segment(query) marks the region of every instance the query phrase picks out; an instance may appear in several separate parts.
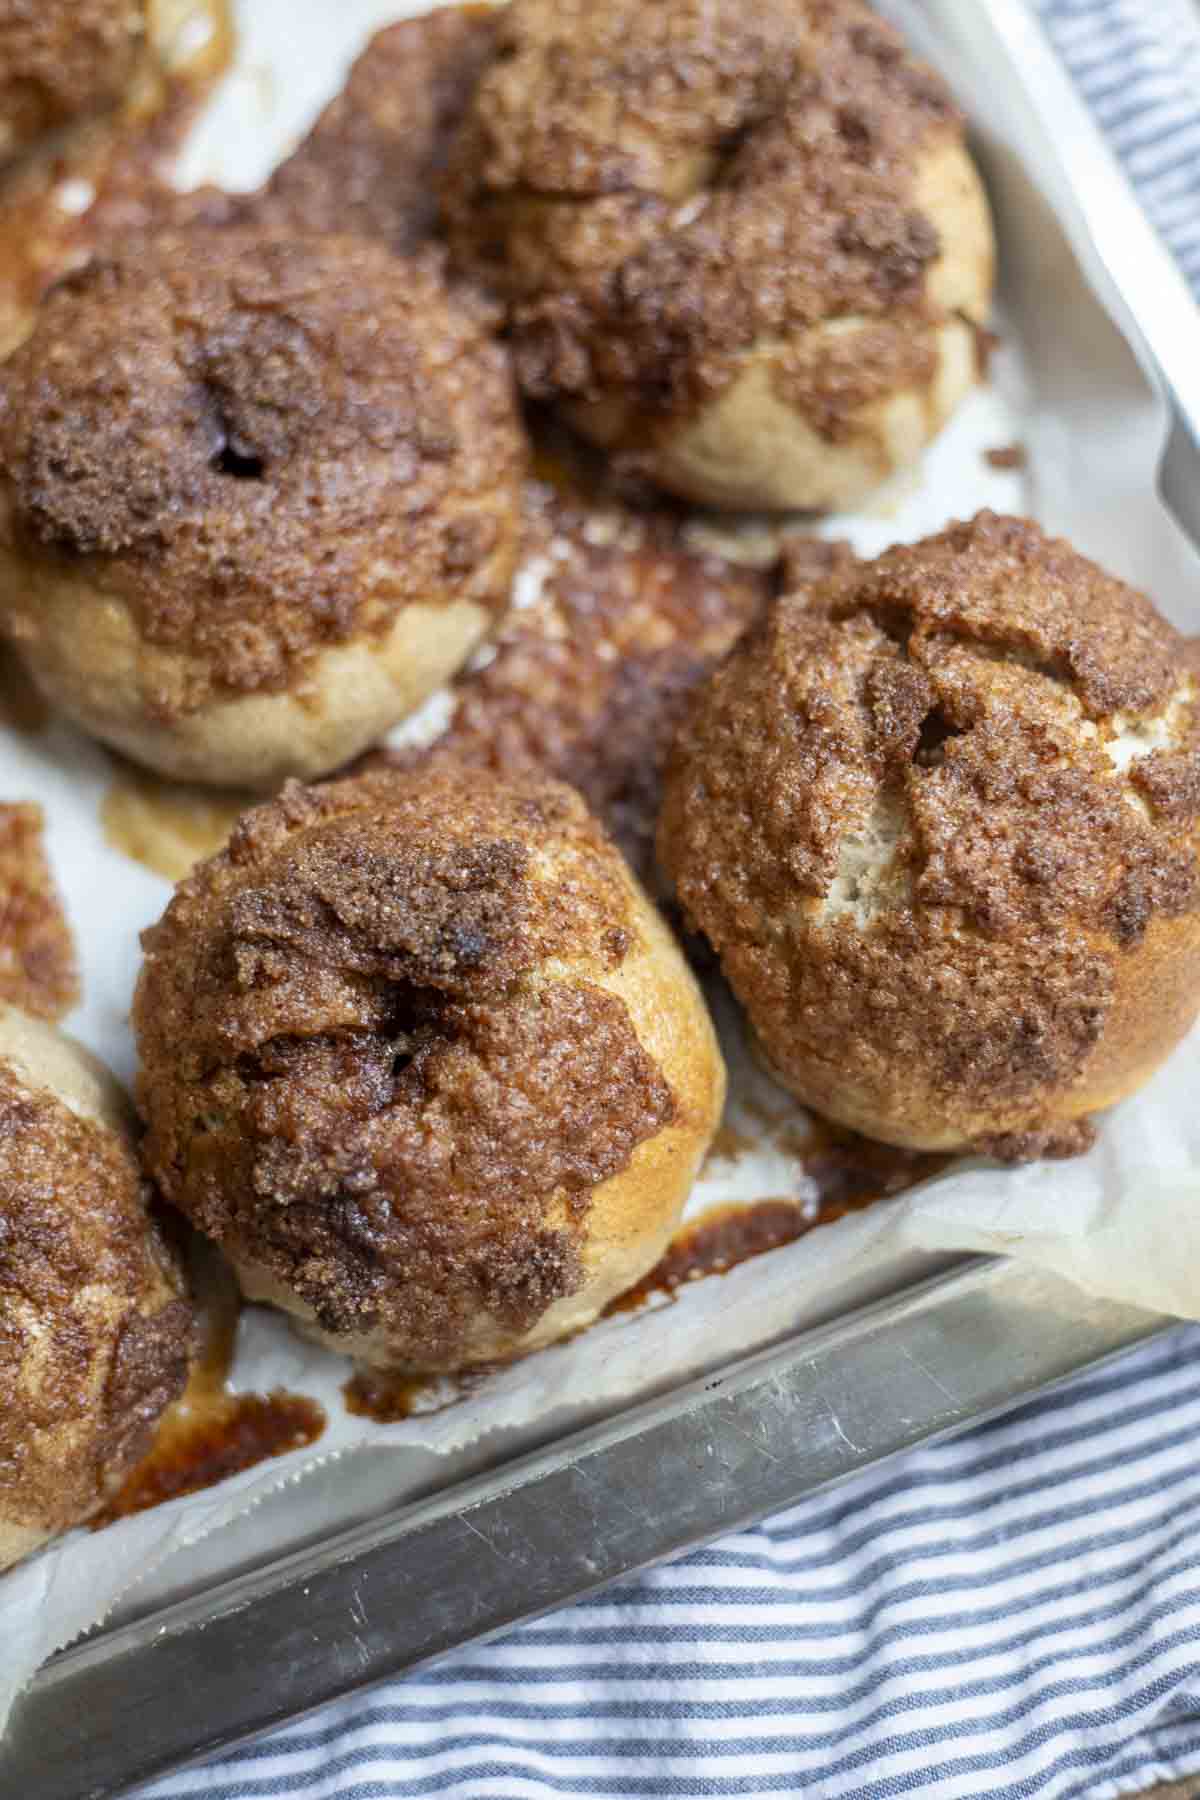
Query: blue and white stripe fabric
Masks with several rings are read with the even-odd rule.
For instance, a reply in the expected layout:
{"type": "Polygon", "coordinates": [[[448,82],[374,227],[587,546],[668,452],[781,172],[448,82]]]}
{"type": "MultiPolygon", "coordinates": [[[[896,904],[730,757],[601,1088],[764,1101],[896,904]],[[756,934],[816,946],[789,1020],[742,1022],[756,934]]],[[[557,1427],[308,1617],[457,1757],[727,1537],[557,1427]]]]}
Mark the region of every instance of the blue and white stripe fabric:
{"type": "MultiPolygon", "coordinates": [[[[803,1796],[805,1800],[1027,1800],[1104,1800],[1200,1770],[1200,1328],[1187,1327],[1034,1405],[604,1594],[280,1733],[258,1745],[145,1788],[142,1799],[294,1800],[527,1800],[803,1796]]],[[[1056,43],[1200,292],[1200,40],[1192,0],[1046,0],[1042,8],[1056,43]]]]}
{"type": "Polygon", "coordinates": [[[1043,0],[1040,9],[1052,39],[1136,185],[1148,213],[1175,252],[1194,287],[1200,292],[1200,37],[1196,0],[1043,0]]]}

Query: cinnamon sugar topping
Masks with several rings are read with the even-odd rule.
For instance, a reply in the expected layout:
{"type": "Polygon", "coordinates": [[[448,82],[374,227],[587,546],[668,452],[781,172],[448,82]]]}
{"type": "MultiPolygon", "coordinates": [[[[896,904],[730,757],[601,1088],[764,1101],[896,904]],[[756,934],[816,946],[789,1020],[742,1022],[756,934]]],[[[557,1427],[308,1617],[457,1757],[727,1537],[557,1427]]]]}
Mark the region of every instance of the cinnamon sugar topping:
{"type": "Polygon", "coordinates": [[[385,1324],[397,1362],[460,1361],[471,1320],[482,1309],[519,1332],[582,1282],[580,1255],[592,1188],[626,1167],[633,1150],[674,1116],[672,1092],[638,1040],[623,1002],[572,970],[619,967],[633,941],[628,892],[580,802],[564,787],[531,782],[503,786],[482,773],[446,766],[407,777],[380,771],[310,791],[291,785],[278,800],[245,816],[226,850],[183,883],[162,922],[146,935],[147,963],[134,1008],[144,1064],[138,1094],[148,1123],[147,1162],[171,1198],[229,1250],[270,1271],[311,1305],[326,1330],[357,1334],[385,1324]]]}
{"type": "Polygon", "coordinates": [[[498,56],[482,77],[450,161],[444,197],[451,241],[464,266],[510,297],[520,378],[534,395],[595,399],[627,391],[644,414],[689,410],[727,384],[733,358],[757,342],[788,340],[819,321],[851,316],[873,320],[867,359],[843,368],[832,348],[817,367],[794,357],[782,379],[807,410],[833,432],[843,412],[874,392],[926,374],[927,326],[937,320],[923,281],[941,248],[937,232],[917,204],[919,158],[961,136],[961,122],[938,76],[907,53],[893,30],[857,0],[769,0],[758,6],[685,0],[647,7],[638,0],[517,0],[500,15],[498,56]]]}
{"type": "Polygon", "coordinates": [[[1039,1094],[1074,1080],[1106,1028],[1122,954],[1135,948],[1153,924],[1200,908],[1200,708],[1177,635],[1146,600],[1028,522],[987,515],[835,575],[802,598],[780,600],[762,631],[715,676],[680,734],[659,844],[687,913],[714,943],[768,1055],[785,1079],[815,1067],[856,1070],[885,1092],[897,1067],[926,1075],[947,1121],[996,1110],[1013,1122],[988,1142],[1012,1155],[1046,1148],[1036,1113],[1039,1094]]]}
{"type": "Polygon", "coordinates": [[[0,804],[0,1000],[46,1020],[59,1020],[79,999],[79,981],[73,938],[44,853],[42,835],[44,821],[41,807],[28,803],[0,804]]]}
{"type": "Polygon", "coordinates": [[[115,1133],[77,1115],[47,1090],[28,1087],[10,1063],[0,1060],[0,1516],[46,1533],[66,1528],[88,1516],[148,1447],[157,1418],[183,1387],[192,1341],[192,1320],[177,1267],[146,1210],[146,1193],[132,1152],[115,1133]]]}
{"type": "Polygon", "coordinates": [[[0,7],[0,159],[40,135],[84,115],[115,105],[123,96],[147,47],[147,0],[2,0],[0,7]]]}

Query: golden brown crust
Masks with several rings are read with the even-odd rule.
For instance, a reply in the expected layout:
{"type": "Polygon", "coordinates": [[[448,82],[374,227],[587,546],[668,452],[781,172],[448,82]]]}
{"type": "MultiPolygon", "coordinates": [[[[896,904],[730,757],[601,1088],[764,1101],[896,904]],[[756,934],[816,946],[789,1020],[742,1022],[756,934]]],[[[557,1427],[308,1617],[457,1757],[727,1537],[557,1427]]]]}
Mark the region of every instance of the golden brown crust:
{"type": "Polygon", "coordinates": [[[78,970],[73,939],[41,844],[44,821],[41,807],[30,803],[0,803],[0,1004],[14,1005],[35,1016],[49,1020],[59,1020],[79,999],[78,970]]]}
{"type": "Polygon", "coordinates": [[[159,722],[195,712],[210,698],[279,692],[297,684],[317,652],[355,640],[381,641],[408,604],[464,601],[495,612],[504,605],[516,540],[522,445],[503,356],[471,309],[448,296],[432,263],[401,265],[381,249],[346,238],[291,240],[197,231],[126,243],[60,285],[45,302],[34,334],[6,366],[0,398],[0,539],[12,557],[18,591],[9,601],[11,627],[32,646],[38,638],[37,604],[22,609],[21,568],[90,584],[131,611],[144,641],[166,652],[144,705],[159,722]]]}
{"type": "Polygon", "coordinates": [[[382,1342],[391,1363],[450,1368],[468,1360],[482,1314],[514,1344],[585,1281],[590,1213],[598,1190],[628,1169],[636,1150],[679,1123],[700,1139],[713,1125],[681,1105],[613,984],[646,948],[635,892],[618,859],[569,789],[545,781],[508,782],[448,763],[403,776],[381,770],[308,791],[292,784],[278,800],[245,815],[226,849],[183,882],[161,923],[145,935],[146,962],[133,1010],[143,1063],[137,1094],[148,1125],[145,1160],[166,1194],[233,1256],[337,1337],[382,1342]]]}
{"type": "MultiPolygon", "coordinates": [[[[13,1543],[46,1537],[81,1522],[96,1511],[147,1448],[160,1413],[182,1390],[192,1346],[192,1315],[177,1262],[147,1211],[147,1195],[129,1139],[98,1118],[83,1115],[6,1054],[0,1060],[0,1564],[13,1543]]],[[[11,1033],[0,1017],[6,1053],[11,1033]]]]}
{"type": "Polygon", "coordinates": [[[116,104],[130,85],[147,42],[146,0],[0,0],[0,159],[50,130],[116,104]]]}
{"type": "MultiPolygon", "coordinates": [[[[453,683],[454,709],[435,749],[504,774],[548,773],[579,790],[643,879],[651,877],[663,762],[689,694],[760,614],[771,591],[774,570],[741,566],[691,544],[686,527],[673,515],[575,504],[532,482],[526,489],[526,532],[514,606],[479,659],[453,683]]],[[[405,749],[376,753],[373,760],[408,767],[422,752],[405,749]]],[[[841,549],[806,539],[810,560],[837,558],[841,549]]]]}
{"type": "Polygon", "coordinates": [[[762,630],[713,678],[681,733],[668,776],[659,850],[687,913],[715,944],[773,1068],[810,1101],[877,1136],[937,1148],[968,1142],[1021,1155],[1146,1077],[1195,1016],[1200,933],[1200,704],[1177,635],[1146,600],[1028,522],[986,515],[838,574],[802,599],[781,599],[762,630]],[[1145,1006],[1137,990],[1163,985],[1160,961],[1173,970],[1176,1001],[1145,1006]]]}
{"type": "Polygon", "coordinates": [[[529,391],[542,397],[633,405],[643,427],[693,413],[730,384],[745,353],[760,343],[795,343],[776,373],[781,395],[835,441],[847,416],[878,395],[931,379],[932,328],[945,317],[926,285],[942,245],[916,194],[922,157],[961,138],[961,121],[939,77],[905,51],[895,32],[856,0],[770,0],[756,7],[677,0],[648,8],[638,0],[516,0],[502,12],[497,58],[481,80],[450,161],[444,194],[448,231],[460,264],[510,297],[518,372],[529,391]],[[802,339],[813,325],[850,317],[871,322],[861,356],[802,339]]]}

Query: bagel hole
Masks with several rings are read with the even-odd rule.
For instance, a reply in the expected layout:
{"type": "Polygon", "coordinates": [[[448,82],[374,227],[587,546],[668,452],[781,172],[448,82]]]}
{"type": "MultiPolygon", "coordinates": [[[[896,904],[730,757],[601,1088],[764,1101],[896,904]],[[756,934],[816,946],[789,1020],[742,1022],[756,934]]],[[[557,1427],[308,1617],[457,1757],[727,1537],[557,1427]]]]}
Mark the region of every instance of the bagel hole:
{"type": "Polygon", "coordinates": [[[265,473],[265,461],[261,456],[240,451],[227,441],[212,459],[211,466],[217,472],[241,480],[262,480],[265,473]]]}
{"type": "Polygon", "coordinates": [[[936,705],[926,716],[920,727],[917,744],[913,756],[913,761],[918,767],[930,769],[940,766],[944,760],[946,743],[953,738],[964,735],[963,728],[954,725],[936,705]]]}
{"type": "Polygon", "coordinates": [[[719,185],[728,174],[748,141],[761,122],[757,119],[750,118],[733,127],[718,138],[713,149],[713,169],[709,181],[709,185],[719,185]]]}
{"type": "Polygon", "coordinates": [[[869,116],[856,106],[845,105],[837,109],[835,117],[838,133],[849,154],[856,160],[864,163],[870,160],[875,140],[875,132],[869,116]]]}
{"type": "Polygon", "coordinates": [[[884,637],[906,652],[914,631],[914,623],[911,613],[902,607],[876,604],[867,607],[849,609],[838,616],[840,620],[855,617],[866,617],[884,637]]]}

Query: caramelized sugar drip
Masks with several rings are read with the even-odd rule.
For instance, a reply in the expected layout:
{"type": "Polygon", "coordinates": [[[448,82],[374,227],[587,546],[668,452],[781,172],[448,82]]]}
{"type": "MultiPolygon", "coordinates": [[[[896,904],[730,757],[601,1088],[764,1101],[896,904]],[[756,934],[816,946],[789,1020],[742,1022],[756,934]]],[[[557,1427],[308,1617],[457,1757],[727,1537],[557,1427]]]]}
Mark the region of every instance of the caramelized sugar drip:
{"type": "Polygon", "coordinates": [[[187,1386],[176,1407],[197,1411],[225,1398],[233,1361],[242,1302],[240,1291],[231,1270],[214,1247],[171,1213],[171,1225],[184,1239],[189,1282],[199,1321],[200,1344],[187,1386]]]}
{"type": "Polygon", "coordinates": [[[108,845],[154,872],[176,882],[184,878],[199,861],[222,849],[238,817],[255,801],[253,795],[170,781],[120,760],[101,806],[101,821],[108,845]]]}
{"type": "Polygon", "coordinates": [[[196,1241],[193,1251],[192,1270],[202,1324],[202,1349],[183,1395],[164,1415],[152,1450],[127,1478],[92,1524],[92,1530],[186,1494],[200,1491],[267,1460],[310,1445],[321,1437],[326,1421],[323,1409],[314,1400],[278,1389],[268,1394],[234,1394],[227,1389],[241,1304],[231,1276],[214,1251],[196,1241]]]}
{"type": "MultiPolygon", "coordinates": [[[[269,1394],[226,1395],[208,1416],[179,1423],[167,1416],[154,1450],[130,1475],[103,1512],[92,1523],[93,1530],[180,1496],[200,1491],[271,1458],[311,1445],[322,1435],[326,1421],[321,1405],[306,1397],[277,1390],[269,1394]]],[[[177,1405],[186,1406],[187,1394],[177,1405]]]]}
{"type": "Polygon", "coordinates": [[[829,1223],[876,1200],[902,1192],[942,1171],[952,1160],[949,1156],[909,1150],[881,1143],[825,1121],[816,1122],[794,1142],[783,1141],[804,1164],[803,1206],[812,1226],[829,1223]]]}
{"type": "Polygon", "coordinates": [[[469,1396],[487,1375],[506,1365],[497,1363],[464,1370],[453,1376],[416,1374],[360,1368],[343,1386],[342,1393],[347,1412],[354,1416],[368,1418],[380,1425],[396,1424],[416,1415],[441,1411],[469,1396]]]}
{"type": "Polygon", "coordinates": [[[795,1240],[810,1227],[801,1203],[787,1199],[766,1199],[743,1205],[734,1204],[712,1208],[681,1228],[658,1263],[637,1283],[610,1303],[605,1316],[635,1311],[657,1296],[673,1298],[684,1285],[703,1277],[725,1272],[743,1261],[795,1240]]]}
{"type": "Polygon", "coordinates": [[[393,1375],[365,1369],[357,1372],[342,1388],[346,1411],[355,1416],[367,1418],[380,1425],[399,1423],[422,1411],[429,1410],[427,1403],[435,1385],[428,1378],[393,1375]]]}
{"type": "Polygon", "coordinates": [[[24,737],[36,736],[47,726],[50,716],[50,708],[21,662],[15,650],[8,646],[0,646],[0,726],[24,737]]]}
{"type": "MultiPolygon", "coordinates": [[[[950,1159],[880,1144],[821,1121],[792,1143],[784,1145],[804,1166],[796,1195],[714,1207],[688,1223],[677,1234],[662,1259],[641,1281],[610,1304],[607,1314],[630,1312],[656,1297],[674,1298],[683,1286],[705,1276],[722,1273],[751,1258],[791,1242],[815,1228],[865,1208],[877,1200],[898,1193],[937,1173],[950,1159]]],[[[709,1158],[735,1157],[753,1147],[753,1140],[726,1124],[715,1138],[709,1158]]]]}
{"type": "Polygon", "coordinates": [[[705,1165],[717,1160],[738,1158],[755,1147],[755,1140],[750,1135],[734,1126],[726,1116],[713,1139],[706,1158],[705,1165]]]}
{"type": "Polygon", "coordinates": [[[0,1000],[41,1018],[57,1022],[79,999],[79,985],[74,942],[43,849],[42,836],[44,821],[41,807],[31,803],[0,804],[0,1000]]]}

